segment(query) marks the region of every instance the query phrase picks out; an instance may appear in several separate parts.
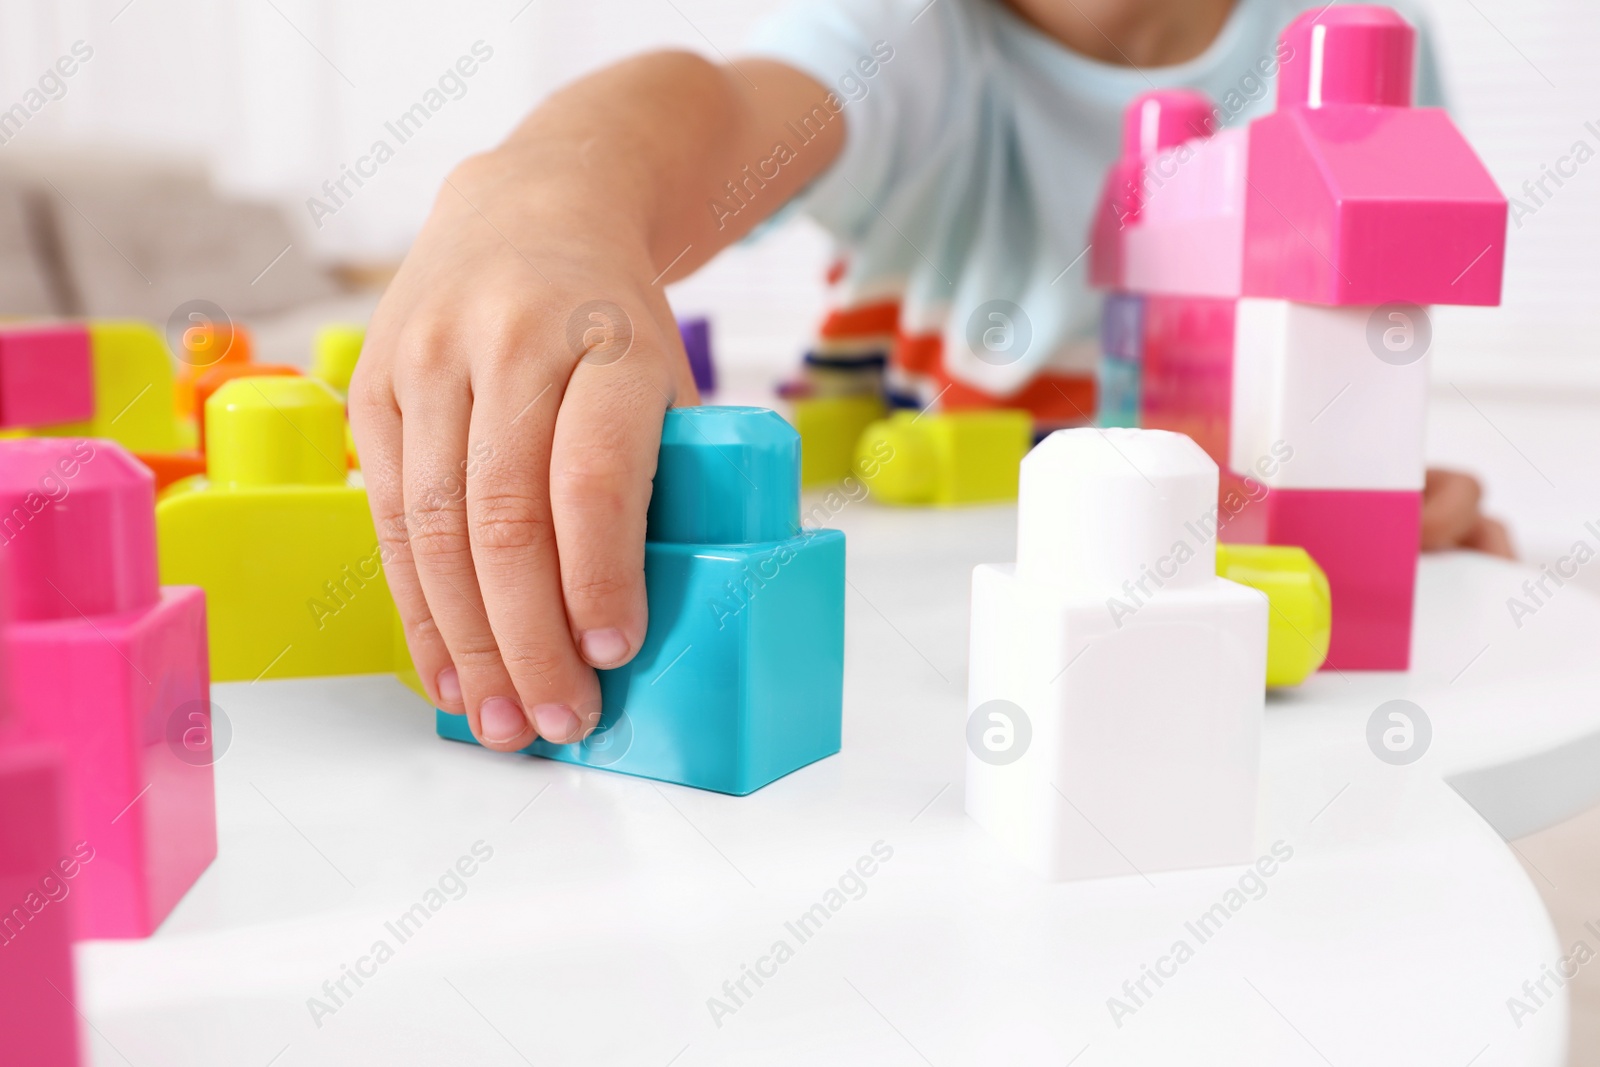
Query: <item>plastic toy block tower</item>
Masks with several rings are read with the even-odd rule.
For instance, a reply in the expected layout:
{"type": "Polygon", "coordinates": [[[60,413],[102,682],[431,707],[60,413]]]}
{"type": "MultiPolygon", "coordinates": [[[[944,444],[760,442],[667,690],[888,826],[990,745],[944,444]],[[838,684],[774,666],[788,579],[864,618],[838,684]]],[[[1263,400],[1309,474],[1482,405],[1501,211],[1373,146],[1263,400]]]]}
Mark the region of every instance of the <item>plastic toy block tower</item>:
{"type": "MultiPolygon", "coordinates": [[[[561,746],[538,741],[524,750],[531,754],[741,796],[840,749],[842,715],[844,535],[834,530],[801,530],[799,511],[799,434],[770,410],[743,407],[674,408],[667,413],[648,518],[645,569],[649,622],[645,643],[625,667],[599,672],[603,707],[599,728],[582,743],[561,746]]],[[[472,742],[465,717],[437,712],[440,737],[472,742]]]]}
{"type": "MultiPolygon", "coordinates": [[[[1423,447],[1431,329],[1423,304],[1498,304],[1508,204],[1443,110],[1410,106],[1415,31],[1392,9],[1340,4],[1298,17],[1281,36],[1277,110],[1250,125],[1179,145],[1145,165],[1147,193],[1123,239],[1121,285],[1143,298],[1141,423],[1187,432],[1226,468],[1223,499],[1249,499],[1223,526],[1223,540],[1303,546],[1325,571],[1331,588],[1334,618],[1327,668],[1404,669],[1408,664],[1424,466],[1423,447]]],[[[1110,295],[1106,319],[1119,315],[1121,294],[1110,295]]]]}
{"type": "Polygon", "coordinates": [[[1165,431],[1113,428],[1056,431],[1022,462],[1016,563],[974,569],[968,702],[966,812],[1032,870],[1049,879],[1076,879],[1248,862],[1252,857],[1268,640],[1268,597],[1218,576],[1210,542],[1195,535],[1196,523],[1215,506],[1219,469],[1191,439],[1165,431]]]}
{"type": "Polygon", "coordinates": [[[157,507],[162,580],[200,585],[208,597],[213,671],[219,681],[385,672],[393,670],[393,607],[364,487],[352,483],[346,462],[343,404],[325,383],[308,377],[276,376],[231,379],[206,400],[207,475],[172,486],[157,507]]]}
{"type": "Polygon", "coordinates": [[[7,631],[20,741],[54,745],[64,756],[69,838],[89,850],[72,885],[80,936],[95,938],[143,937],[151,934],[215,856],[217,843],[209,735],[210,705],[204,598],[199,588],[157,586],[153,477],[121,447],[102,439],[32,438],[0,442],[0,549],[10,579],[11,622],[7,631]]]}

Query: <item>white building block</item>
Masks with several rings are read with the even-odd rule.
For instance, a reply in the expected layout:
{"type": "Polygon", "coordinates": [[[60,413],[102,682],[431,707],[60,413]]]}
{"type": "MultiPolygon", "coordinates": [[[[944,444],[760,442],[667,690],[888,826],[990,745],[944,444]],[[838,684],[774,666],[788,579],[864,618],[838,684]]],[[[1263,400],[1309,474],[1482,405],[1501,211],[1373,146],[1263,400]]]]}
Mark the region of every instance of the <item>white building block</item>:
{"type": "Polygon", "coordinates": [[[1247,297],[1239,302],[1236,321],[1229,466],[1274,488],[1321,489],[1416,490],[1423,486],[1425,426],[1431,338],[1426,312],[1413,306],[1326,307],[1247,297]],[[1283,461],[1263,464],[1263,457],[1275,456],[1283,461]]]}
{"type": "Polygon", "coordinates": [[[1216,577],[1213,543],[1219,468],[1190,438],[1159,430],[1077,429],[1053,433],[1022,461],[1017,564],[978,566],[974,572],[965,807],[967,813],[1039,875],[1056,881],[1249,862],[1253,854],[1268,608],[1264,594],[1216,577]]]}

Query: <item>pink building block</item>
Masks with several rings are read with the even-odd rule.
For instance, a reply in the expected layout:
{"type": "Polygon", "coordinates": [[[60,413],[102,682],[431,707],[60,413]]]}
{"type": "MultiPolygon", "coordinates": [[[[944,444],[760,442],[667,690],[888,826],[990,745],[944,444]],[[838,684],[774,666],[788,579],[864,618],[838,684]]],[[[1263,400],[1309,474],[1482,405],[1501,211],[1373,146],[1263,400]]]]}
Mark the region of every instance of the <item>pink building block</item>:
{"type": "Polygon", "coordinates": [[[1144,298],[1143,368],[1140,426],[1183,433],[1194,439],[1221,468],[1228,469],[1235,341],[1236,300],[1221,298],[1151,295],[1144,298]]]}
{"type": "Polygon", "coordinates": [[[95,407],[89,333],[84,326],[71,324],[0,326],[0,428],[36,427],[91,419],[95,407]]]}
{"type": "Polygon", "coordinates": [[[78,1022],[73,1005],[75,994],[72,951],[75,880],[85,870],[66,829],[61,762],[55,751],[36,746],[20,746],[8,738],[0,738],[0,1031],[4,1062],[32,1067],[74,1067],[78,1062],[78,1022]]]}
{"type": "Polygon", "coordinates": [[[1249,130],[1228,128],[1208,138],[1199,136],[1162,152],[1144,165],[1144,196],[1138,215],[1138,225],[1128,228],[1122,249],[1124,287],[1141,293],[1223,297],[1237,297],[1241,294],[1249,130]]]}
{"type": "Polygon", "coordinates": [[[1223,513],[1239,508],[1221,528],[1223,542],[1301,545],[1326,572],[1332,596],[1332,636],[1324,670],[1406,670],[1409,664],[1414,593],[1420,538],[1421,492],[1301,489],[1270,489],[1258,480],[1243,481],[1237,474],[1223,481],[1223,513]],[[1229,491],[1240,494],[1230,506],[1229,491]]]}
{"type": "Polygon", "coordinates": [[[1430,304],[1493,305],[1500,301],[1508,202],[1443,109],[1411,108],[1415,32],[1395,11],[1379,6],[1337,5],[1301,15],[1286,29],[1276,111],[1255,121],[1250,127],[1243,260],[1244,294],[1328,305],[1430,304]]]}
{"type": "Polygon", "coordinates": [[[6,565],[14,620],[8,631],[19,738],[56,745],[65,761],[69,837],[94,851],[75,880],[79,935],[86,937],[143,937],[153,932],[216,854],[216,826],[209,738],[209,681],[203,592],[193,587],[157,587],[153,476],[121,447],[103,440],[42,438],[0,441],[0,557],[6,565]]]}
{"type": "Polygon", "coordinates": [[[1124,289],[1124,242],[1128,228],[1139,220],[1144,194],[1144,163],[1168,148],[1198,136],[1206,136],[1214,127],[1215,108],[1204,93],[1188,90],[1157,90],[1136,96],[1124,112],[1122,155],[1109,169],[1091,225],[1090,242],[1090,284],[1098,288],[1124,289]]]}

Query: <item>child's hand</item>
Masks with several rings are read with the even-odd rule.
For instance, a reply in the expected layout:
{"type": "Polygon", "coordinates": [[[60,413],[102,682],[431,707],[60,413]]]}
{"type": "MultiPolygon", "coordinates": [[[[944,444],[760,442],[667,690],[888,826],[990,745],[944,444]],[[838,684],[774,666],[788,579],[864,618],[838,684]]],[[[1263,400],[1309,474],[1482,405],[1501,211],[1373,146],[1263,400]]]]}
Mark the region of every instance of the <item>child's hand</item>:
{"type": "Polygon", "coordinates": [[[420,676],[444,710],[470,714],[475,735],[497,748],[522,748],[537,734],[556,742],[576,740],[599,718],[599,688],[592,668],[620,665],[638,651],[646,630],[643,560],[645,518],[665,409],[696,398],[673,318],[644,248],[572,210],[512,213],[483,176],[455,174],[375,315],[352,391],[352,418],[392,588],[420,676]]]}
{"type": "Polygon", "coordinates": [[[1515,556],[1506,527],[1499,521],[1486,517],[1480,512],[1481,488],[1477,480],[1468,474],[1433,468],[1426,473],[1422,512],[1422,551],[1438,551],[1462,547],[1513,560],[1515,556]]]}
{"type": "Polygon", "coordinates": [[[704,207],[748,160],[763,157],[787,114],[802,113],[826,92],[814,80],[773,62],[746,61],[737,76],[692,56],[663,54],[625,63],[555,95],[502,148],[464,163],[447,181],[421,233],[374,315],[350,391],[350,412],[388,578],[419,676],[440,709],[468,715],[474,735],[497,750],[521,749],[539,735],[558,744],[578,740],[600,720],[600,693],[594,668],[621,666],[641,648],[647,623],[643,568],[646,516],[665,409],[698,398],[662,283],[687,273],[753,226],[832,159],[843,136],[842,120],[764,190],[768,197],[727,226],[704,207]]]}

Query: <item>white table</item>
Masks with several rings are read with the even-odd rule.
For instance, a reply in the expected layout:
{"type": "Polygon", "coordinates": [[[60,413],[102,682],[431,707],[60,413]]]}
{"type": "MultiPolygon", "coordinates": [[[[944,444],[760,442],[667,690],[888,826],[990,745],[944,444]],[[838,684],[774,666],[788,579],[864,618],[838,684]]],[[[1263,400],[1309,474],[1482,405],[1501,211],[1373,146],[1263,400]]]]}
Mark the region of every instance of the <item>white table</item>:
{"type": "Polygon", "coordinates": [[[1560,994],[1514,1025],[1506,1002],[1561,955],[1539,896],[1504,839],[1563,819],[1600,799],[1600,602],[1569,586],[1518,629],[1504,605],[1528,572],[1477,556],[1432,557],[1423,564],[1415,667],[1409,674],[1324,675],[1268,704],[1259,843],[1287,842],[1294,855],[1203,944],[1186,928],[1240,880],[1236,869],[1046,885],[1028,874],[962,814],[967,585],[973,563],[1013,558],[1014,511],[898,512],[852,502],[831,521],[850,535],[844,751],[741,800],[437,740],[430,710],[391,678],[379,676],[216,686],[234,734],[216,769],[221,856],[153,939],[81,946],[79,997],[95,1065],[231,1067],[375,1064],[982,1064],[1555,1065],[1563,1061],[1568,1009],[1560,994]],[[1382,701],[1415,700],[1434,725],[1431,749],[1409,767],[1384,764],[1367,748],[1366,721],[1382,701]],[[481,840],[494,853],[404,944],[387,928],[481,840]],[[878,842],[893,855],[803,944],[788,928],[878,842]],[[1182,938],[1194,953],[1118,1027],[1107,1004],[1182,938]],[[707,1004],[782,939],[794,950],[717,1025],[707,1004]],[[394,951],[317,1022],[307,1003],[383,939],[394,951]]]}

